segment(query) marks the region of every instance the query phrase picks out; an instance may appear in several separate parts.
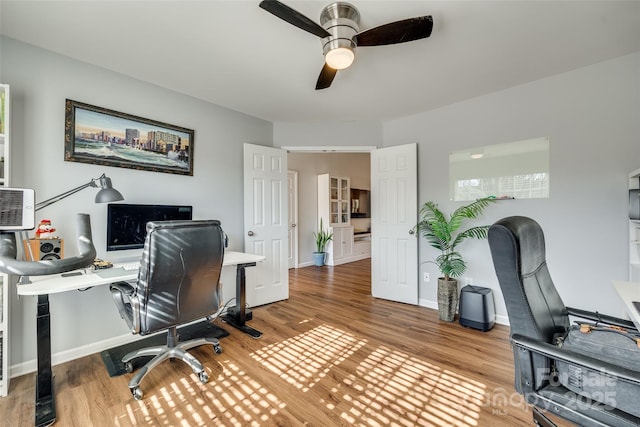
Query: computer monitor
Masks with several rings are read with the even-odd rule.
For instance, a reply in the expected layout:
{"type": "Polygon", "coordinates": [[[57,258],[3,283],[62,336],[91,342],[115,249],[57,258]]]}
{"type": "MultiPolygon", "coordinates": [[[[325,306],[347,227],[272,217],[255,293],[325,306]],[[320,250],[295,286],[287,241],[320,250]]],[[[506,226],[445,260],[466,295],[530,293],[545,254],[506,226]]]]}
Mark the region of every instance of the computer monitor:
{"type": "Polygon", "coordinates": [[[12,231],[31,230],[35,228],[35,193],[33,189],[15,188],[10,188],[0,187],[0,231],[12,231]]]}
{"type": "Polygon", "coordinates": [[[192,220],[192,206],[166,205],[124,204],[108,204],[107,209],[107,251],[111,251],[135,249],[143,248],[146,235],[146,224],[150,221],[179,220],[192,220]]]}

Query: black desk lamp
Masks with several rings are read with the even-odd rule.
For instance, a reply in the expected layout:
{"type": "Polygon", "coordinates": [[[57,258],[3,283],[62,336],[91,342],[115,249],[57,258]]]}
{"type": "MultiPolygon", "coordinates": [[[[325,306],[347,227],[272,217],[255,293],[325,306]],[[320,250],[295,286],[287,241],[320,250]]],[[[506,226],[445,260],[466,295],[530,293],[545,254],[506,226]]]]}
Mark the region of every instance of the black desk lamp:
{"type": "Polygon", "coordinates": [[[101,188],[96,195],[95,199],[95,203],[105,203],[124,200],[124,198],[121,193],[112,187],[111,179],[103,173],[99,178],[92,179],[87,183],[70,190],[69,190],[35,205],[35,210],[37,211],[61,200],[86,188],[92,187],[96,188],[99,187],[101,188]]]}

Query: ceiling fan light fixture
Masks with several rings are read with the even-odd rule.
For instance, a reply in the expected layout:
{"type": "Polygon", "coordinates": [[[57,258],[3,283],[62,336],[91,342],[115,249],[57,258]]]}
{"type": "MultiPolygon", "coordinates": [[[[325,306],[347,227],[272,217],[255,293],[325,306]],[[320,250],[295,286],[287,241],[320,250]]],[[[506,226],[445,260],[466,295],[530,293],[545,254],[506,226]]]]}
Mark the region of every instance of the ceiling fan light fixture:
{"type": "Polygon", "coordinates": [[[325,61],[328,66],[334,69],[339,70],[345,69],[352,65],[355,55],[352,49],[345,47],[339,47],[328,51],[325,56],[325,61]]]}
{"type": "Polygon", "coordinates": [[[370,28],[364,31],[360,31],[360,14],[354,5],[341,1],[335,2],[328,5],[320,13],[320,26],[311,19],[281,2],[277,0],[261,0],[259,7],[288,23],[320,38],[322,45],[325,62],[316,83],[316,90],[326,89],[330,86],[338,71],[349,67],[354,62],[356,46],[382,46],[409,42],[429,37],[433,27],[433,21],[432,16],[428,15],[396,21],[370,28]]]}

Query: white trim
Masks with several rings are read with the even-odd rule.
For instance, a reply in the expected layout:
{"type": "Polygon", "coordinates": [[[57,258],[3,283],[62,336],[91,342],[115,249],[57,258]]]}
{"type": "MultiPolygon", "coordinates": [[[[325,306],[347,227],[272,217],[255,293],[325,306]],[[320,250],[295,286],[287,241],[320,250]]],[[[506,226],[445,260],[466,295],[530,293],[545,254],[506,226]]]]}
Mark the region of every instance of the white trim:
{"type": "MultiPolygon", "coordinates": [[[[419,299],[418,304],[419,306],[437,310],[438,306],[437,301],[433,301],[425,299],[419,299]]],[[[510,326],[508,319],[508,316],[500,315],[496,315],[495,323],[503,325],[510,326]]]]}
{"type": "Polygon", "coordinates": [[[302,153],[330,153],[334,152],[349,153],[369,153],[379,148],[375,146],[283,146],[279,148],[286,150],[289,153],[293,152],[302,153]]]}
{"type": "MultiPolygon", "coordinates": [[[[292,232],[294,236],[294,248],[292,249],[293,255],[293,268],[288,265],[288,269],[292,268],[297,269],[299,264],[299,204],[298,199],[299,195],[298,186],[298,170],[287,170],[287,179],[289,179],[289,174],[293,174],[293,189],[292,193],[295,200],[294,213],[293,223],[295,227],[292,232]]],[[[291,206],[288,206],[289,211],[290,210],[291,206]]],[[[288,220],[291,222],[291,219],[288,220]]]]}
{"type": "MultiPolygon", "coordinates": [[[[128,333],[123,335],[115,337],[56,353],[52,355],[52,366],[64,363],[103,351],[104,350],[146,338],[150,335],[143,336],[135,335],[128,333]]],[[[12,378],[31,373],[36,372],[37,368],[37,362],[35,358],[10,367],[10,374],[12,378]]]]}
{"type": "MultiPolygon", "coordinates": [[[[60,352],[51,355],[52,366],[58,365],[64,363],[101,352],[105,350],[147,338],[156,335],[168,333],[166,328],[152,334],[142,335],[128,333],[97,342],[92,343],[60,352]]],[[[10,378],[14,378],[26,374],[37,372],[37,362],[35,358],[10,367],[10,378]]],[[[179,327],[186,326],[200,322],[207,318],[200,318],[191,322],[179,325],[179,327]]]]}
{"type": "Polygon", "coordinates": [[[303,262],[298,264],[297,268],[302,268],[312,266],[314,266],[314,262],[313,261],[309,261],[307,262],[303,262]]]}

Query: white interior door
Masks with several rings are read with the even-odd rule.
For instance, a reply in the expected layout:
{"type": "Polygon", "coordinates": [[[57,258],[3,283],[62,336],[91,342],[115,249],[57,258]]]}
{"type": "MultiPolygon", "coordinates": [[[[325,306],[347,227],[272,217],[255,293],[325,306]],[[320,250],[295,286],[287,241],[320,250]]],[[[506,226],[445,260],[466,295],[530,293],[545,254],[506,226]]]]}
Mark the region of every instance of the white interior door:
{"type": "Polygon", "coordinates": [[[417,222],[417,144],[410,144],[379,149],[371,152],[371,186],[372,222],[372,295],[378,298],[417,305],[418,301],[418,240],[412,229],[417,222]]]}
{"type": "Polygon", "coordinates": [[[255,267],[247,268],[247,304],[253,307],[289,298],[287,250],[288,245],[287,178],[287,155],[286,150],[249,144],[244,144],[244,227],[245,233],[244,248],[245,252],[263,255],[267,258],[255,267]]]}
{"type": "Polygon", "coordinates": [[[297,268],[298,262],[298,192],[298,171],[288,171],[287,175],[288,181],[288,269],[297,268]]]}

